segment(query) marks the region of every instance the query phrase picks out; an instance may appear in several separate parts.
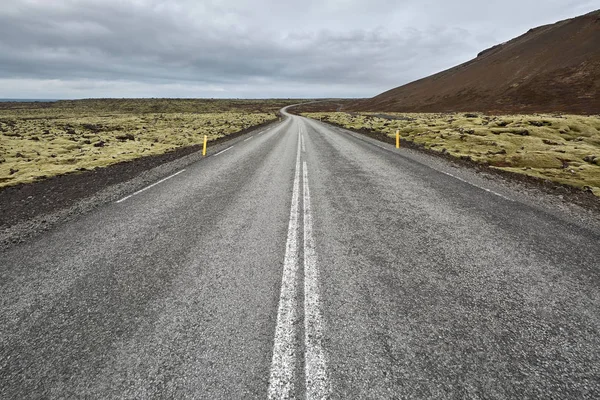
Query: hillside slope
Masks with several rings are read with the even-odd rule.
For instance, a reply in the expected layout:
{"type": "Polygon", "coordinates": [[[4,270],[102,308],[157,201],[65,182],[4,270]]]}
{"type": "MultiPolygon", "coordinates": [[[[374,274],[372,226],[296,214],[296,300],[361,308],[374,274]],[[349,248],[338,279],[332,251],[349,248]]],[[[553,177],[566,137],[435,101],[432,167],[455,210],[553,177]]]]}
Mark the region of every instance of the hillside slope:
{"type": "Polygon", "coordinates": [[[359,111],[434,112],[457,111],[517,112],[551,112],[556,111],[583,114],[600,113],[600,9],[585,15],[532,29],[520,37],[481,52],[475,59],[445,71],[385,92],[371,99],[354,102],[345,108],[359,111]]]}

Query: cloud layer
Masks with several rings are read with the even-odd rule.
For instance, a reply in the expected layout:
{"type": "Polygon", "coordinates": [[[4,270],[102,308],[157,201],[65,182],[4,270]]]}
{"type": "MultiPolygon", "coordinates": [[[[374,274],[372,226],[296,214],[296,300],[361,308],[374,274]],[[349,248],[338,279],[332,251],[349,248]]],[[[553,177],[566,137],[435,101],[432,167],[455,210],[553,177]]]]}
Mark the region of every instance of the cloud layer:
{"type": "Polygon", "coordinates": [[[119,0],[14,0],[0,9],[0,98],[148,97],[360,97],[369,96],[460,63],[474,57],[481,50],[520,34],[531,27],[578,15],[593,10],[592,1],[547,0],[542,9],[536,0],[510,0],[489,4],[468,0],[452,4],[443,0],[418,1],[364,0],[305,1],[291,6],[281,1],[235,1],[207,0],[199,1],[119,0]]]}

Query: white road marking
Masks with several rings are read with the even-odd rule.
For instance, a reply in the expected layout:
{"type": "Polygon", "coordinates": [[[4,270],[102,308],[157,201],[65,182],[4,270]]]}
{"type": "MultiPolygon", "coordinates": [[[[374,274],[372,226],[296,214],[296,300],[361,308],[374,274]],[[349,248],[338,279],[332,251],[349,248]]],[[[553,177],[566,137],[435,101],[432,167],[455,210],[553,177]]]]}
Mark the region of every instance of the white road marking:
{"type": "Polygon", "coordinates": [[[250,137],[245,139],[244,140],[245,143],[247,141],[253,139],[253,136],[250,137]]]}
{"type": "Polygon", "coordinates": [[[137,191],[132,194],[125,197],[117,201],[116,202],[116,203],[120,203],[126,200],[151,188],[179,174],[180,174],[186,170],[184,169],[180,171],[160,180],[142,189],[137,191]]]}
{"type": "Polygon", "coordinates": [[[302,152],[306,152],[304,137],[303,133],[301,136],[302,152]]]}
{"type": "Polygon", "coordinates": [[[215,156],[219,155],[229,150],[235,146],[231,146],[213,155],[215,156]]]}
{"type": "Polygon", "coordinates": [[[305,374],[306,400],[326,399],[331,396],[331,390],[323,346],[323,328],[318,281],[317,259],[313,235],[310,195],[308,180],[307,164],[304,160],[303,165],[303,210],[304,232],[304,301],[305,335],[305,374]]]}
{"type": "Polygon", "coordinates": [[[298,238],[299,234],[298,223],[300,166],[300,140],[298,146],[292,197],[282,278],[281,291],[278,312],[269,382],[268,399],[287,399],[295,397],[297,332],[295,327],[298,323],[298,303],[296,297],[298,284],[299,260],[298,238]]]}
{"type": "Polygon", "coordinates": [[[442,171],[435,169],[435,170],[444,174],[451,177],[475,187],[495,195],[509,201],[513,202],[515,201],[503,195],[489,189],[480,186],[466,180],[454,175],[444,171],[442,171]]]}

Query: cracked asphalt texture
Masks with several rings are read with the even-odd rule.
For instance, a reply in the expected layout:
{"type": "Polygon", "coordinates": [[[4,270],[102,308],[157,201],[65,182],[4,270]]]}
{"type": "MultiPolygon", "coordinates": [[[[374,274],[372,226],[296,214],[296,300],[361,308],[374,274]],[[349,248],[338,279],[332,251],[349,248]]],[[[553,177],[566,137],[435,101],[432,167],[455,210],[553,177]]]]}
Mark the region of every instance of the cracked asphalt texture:
{"type": "Polygon", "coordinates": [[[117,205],[113,201],[0,253],[0,399],[57,398],[266,398],[281,282],[299,130],[303,128],[312,205],[314,235],[324,328],[324,344],[334,398],[400,398],[589,399],[600,398],[600,228],[595,222],[583,221],[524,198],[510,187],[463,174],[466,183],[438,171],[461,174],[442,162],[295,116],[248,141],[238,141],[232,149],[186,166],[186,171],[117,205]],[[491,189],[515,201],[510,201],[467,183],[491,189]]]}

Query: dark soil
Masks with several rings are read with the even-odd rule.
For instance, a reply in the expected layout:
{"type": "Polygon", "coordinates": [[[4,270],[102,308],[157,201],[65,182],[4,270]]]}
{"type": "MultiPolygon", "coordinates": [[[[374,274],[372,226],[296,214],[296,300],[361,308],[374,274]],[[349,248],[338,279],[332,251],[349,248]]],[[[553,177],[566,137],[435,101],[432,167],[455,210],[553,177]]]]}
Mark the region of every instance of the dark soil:
{"type": "MultiPolygon", "coordinates": [[[[107,167],[84,171],[52,177],[41,181],[13,186],[0,189],[0,228],[6,228],[35,217],[47,214],[74,205],[77,201],[95,194],[110,186],[130,180],[142,172],[193,153],[202,150],[202,144],[178,149],[161,155],[148,156],[125,162],[114,164],[107,167]]],[[[249,128],[209,142],[211,146],[236,138],[249,132],[274,123],[273,121],[249,128]]]]}

